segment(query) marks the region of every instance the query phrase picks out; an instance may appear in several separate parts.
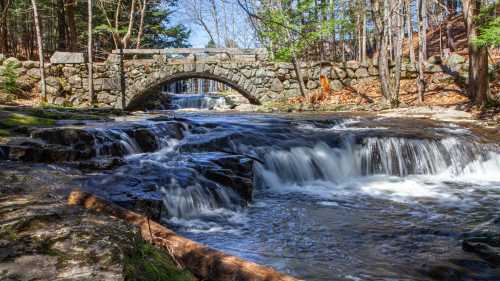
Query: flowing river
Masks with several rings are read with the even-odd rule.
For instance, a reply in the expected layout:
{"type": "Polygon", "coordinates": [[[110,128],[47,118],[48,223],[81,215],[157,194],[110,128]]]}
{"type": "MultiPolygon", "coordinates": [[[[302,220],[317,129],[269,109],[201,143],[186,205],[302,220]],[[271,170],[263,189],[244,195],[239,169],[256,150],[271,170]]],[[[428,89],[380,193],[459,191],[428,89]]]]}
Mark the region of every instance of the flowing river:
{"type": "Polygon", "coordinates": [[[129,154],[124,165],[113,170],[88,174],[79,184],[122,205],[143,200],[161,205],[161,221],[181,235],[234,255],[269,266],[305,280],[446,280],[499,280],[500,272],[473,254],[462,251],[461,241],[466,235],[492,223],[500,224],[500,147],[498,142],[489,140],[465,127],[419,119],[400,119],[358,115],[325,114],[309,115],[264,115],[197,112],[176,114],[176,118],[182,125],[179,130],[183,137],[175,137],[162,125],[167,121],[149,116],[131,123],[149,126],[161,144],[161,149],[151,153],[142,153],[133,141],[115,131],[126,145],[129,154]],[[233,170],[236,189],[226,187],[208,174],[219,157],[241,155],[233,170]],[[253,190],[252,200],[247,204],[241,194],[235,191],[248,173],[242,168],[245,161],[253,162],[251,175],[253,190]]]}

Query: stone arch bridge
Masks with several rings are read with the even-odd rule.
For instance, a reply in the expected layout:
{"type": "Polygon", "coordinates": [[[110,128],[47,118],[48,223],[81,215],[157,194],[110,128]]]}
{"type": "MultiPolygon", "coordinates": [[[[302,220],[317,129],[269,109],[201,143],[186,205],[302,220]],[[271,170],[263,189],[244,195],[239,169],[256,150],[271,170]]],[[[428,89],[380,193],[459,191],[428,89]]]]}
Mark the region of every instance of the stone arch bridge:
{"type": "MultiPolygon", "coordinates": [[[[236,90],[254,104],[261,104],[268,101],[299,96],[300,92],[296,73],[291,63],[273,62],[269,57],[265,49],[212,48],[205,49],[182,48],[178,49],[126,49],[122,51],[114,50],[105,61],[94,64],[94,83],[95,95],[98,107],[126,107],[145,99],[153,98],[152,94],[157,93],[160,86],[174,81],[192,78],[206,78],[222,82],[236,90]]],[[[47,79],[49,102],[74,106],[88,106],[90,98],[88,94],[88,73],[83,54],[56,52],[47,66],[47,79]]],[[[378,70],[376,66],[368,64],[364,65],[354,61],[343,63],[321,62],[301,64],[300,69],[307,91],[312,91],[320,88],[319,79],[321,74],[330,79],[330,87],[334,90],[340,90],[347,85],[352,85],[365,80],[373,80],[378,78],[378,70]]],[[[38,73],[36,62],[22,62],[22,77],[36,81],[38,73]]],[[[403,77],[414,75],[414,69],[404,69],[403,77]]]]}
{"type": "MultiPolygon", "coordinates": [[[[119,56],[119,51],[115,51],[108,59],[109,63],[114,62],[114,69],[119,69],[120,58],[124,58],[123,63],[123,68],[125,75],[125,102],[127,106],[157,93],[160,86],[177,81],[192,78],[203,78],[221,82],[236,90],[253,104],[258,104],[282,95],[295,96],[300,94],[298,83],[292,64],[276,64],[269,62],[266,49],[224,49],[214,48],[212,49],[173,49],[151,50],[124,50],[123,55],[119,56]],[[150,58],[137,59],[141,56],[149,56],[150,58]]],[[[119,79],[120,74],[117,72],[110,75],[119,79]]]]}

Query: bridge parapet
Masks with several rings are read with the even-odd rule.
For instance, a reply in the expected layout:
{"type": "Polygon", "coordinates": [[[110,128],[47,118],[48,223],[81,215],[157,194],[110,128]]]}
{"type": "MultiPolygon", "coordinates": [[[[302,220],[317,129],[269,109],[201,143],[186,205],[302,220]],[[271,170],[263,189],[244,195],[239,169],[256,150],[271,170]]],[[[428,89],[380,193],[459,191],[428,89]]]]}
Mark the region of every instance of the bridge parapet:
{"type": "Polygon", "coordinates": [[[170,63],[191,63],[213,61],[242,61],[246,62],[257,61],[266,61],[269,59],[267,50],[263,48],[249,48],[245,49],[239,48],[167,48],[163,49],[133,49],[113,50],[112,55],[118,55],[122,52],[125,57],[136,56],[152,56],[152,58],[163,58],[170,63]]]}

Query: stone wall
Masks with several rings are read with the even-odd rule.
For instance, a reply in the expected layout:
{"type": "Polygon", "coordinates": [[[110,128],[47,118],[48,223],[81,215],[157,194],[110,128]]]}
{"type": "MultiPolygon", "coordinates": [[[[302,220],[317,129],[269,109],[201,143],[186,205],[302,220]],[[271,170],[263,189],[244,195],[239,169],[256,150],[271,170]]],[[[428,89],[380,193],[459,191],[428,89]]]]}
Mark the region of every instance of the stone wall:
{"type": "MultiPolygon", "coordinates": [[[[87,65],[83,63],[75,64],[59,64],[45,63],[45,69],[47,94],[49,103],[58,105],[75,106],[85,106],[89,104],[88,87],[88,76],[87,65]]],[[[105,107],[114,107],[119,87],[111,77],[109,72],[110,66],[108,62],[96,63],[94,66],[94,87],[98,102],[98,106],[105,107]]],[[[31,90],[39,92],[39,84],[40,78],[39,65],[39,61],[24,61],[20,62],[13,58],[8,58],[1,63],[3,68],[8,61],[16,63],[20,66],[17,71],[19,74],[17,81],[20,87],[25,90],[31,90]]]]}
{"type": "MultiPolygon", "coordinates": [[[[233,86],[252,102],[257,104],[272,100],[300,96],[299,85],[292,63],[269,62],[267,58],[249,57],[242,58],[224,57],[219,54],[215,57],[199,57],[193,56],[178,60],[168,59],[164,56],[156,55],[152,59],[126,60],[124,64],[126,87],[126,98],[127,104],[148,93],[149,90],[173,80],[193,77],[215,79],[233,86]]],[[[46,69],[48,102],[59,105],[76,106],[85,106],[89,105],[87,65],[83,63],[46,63],[46,69]]],[[[320,88],[319,79],[321,75],[328,76],[332,90],[337,91],[345,87],[378,79],[378,69],[376,64],[368,63],[364,64],[354,61],[343,63],[320,62],[300,65],[307,90],[311,92],[320,88]]],[[[117,55],[111,54],[106,61],[94,64],[94,87],[99,107],[120,107],[120,92],[119,61],[117,55]]],[[[426,65],[426,72],[432,74],[432,78],[443,80],[466,79],[468,66],[464,57],[454,54],[444,61],[437,57],[430,57],[426,65]]],[[[38,62],[32,61],[19,62],[14,58],[4,59],[0,68],[9,63],[17,65],[19,74],[18,83],[24,90],[38,87],[39,79],[38,62]]],[[[402,67],[402,79],[414,79],[417,75],[415,67],[406,62],[402,67]]]]}

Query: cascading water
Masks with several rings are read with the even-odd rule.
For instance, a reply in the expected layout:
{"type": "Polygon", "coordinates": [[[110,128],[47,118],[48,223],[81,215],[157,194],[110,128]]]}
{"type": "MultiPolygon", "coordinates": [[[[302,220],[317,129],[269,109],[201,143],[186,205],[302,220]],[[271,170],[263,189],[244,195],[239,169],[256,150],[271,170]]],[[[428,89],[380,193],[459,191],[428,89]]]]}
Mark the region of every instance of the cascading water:
{"type": "Polygon", "coordinates": [[[174,109],[205,109],[210,110],[219,109],[219,110],[229,108],[224,97],[216,95],[196,94],[171,94],[171,107],[174,109]]]}
{"type": "MultiPolygon", "coordinates": [[[[164,208],[163,222],[185,236],[235,255],[268,265],[307,280],[428,280],[436,265],[459,270],[456,280],[496,280],[497,272],[487,265],[465,256],[460,246],[460,236],[497,216],[500,197],[500,147],[494,142],[487,143],[467,129],[456,125],[406,123],[387,119],[333,117],[311,120],[306,117],[251,116],[185,113],[184,117],[190,125],[182,140],[162,136],[166,132],[156,129],[155,136],[164,139],[165,146],[157,152],[137,154],[127,157],[127,164],[108,174],[92,178],[87,184],[105,192],[113,193],[119,202],[135,197],[159,201],[164,208]],[[240,186],[234,182],[240,175],[227,177],[228,168],[219,167],[221,155],[243,154],[259,161],[254,161],[253,202],[245,209],[240,196],[227,185],[240,186]]],[[[230,164],[233,170],[239,170],[238,165],[230,164]]]]}
{"type": "Polygon", "coordinates": [[[226,98],[216,93],[229,89],[225,84],[213,80],[192,78],[194,79],[178,81],[164,86],[164,92],[170,97],[171,109],[193,109],[216,110],[222,110],[230,108],[226,102],[226,98]]]}

